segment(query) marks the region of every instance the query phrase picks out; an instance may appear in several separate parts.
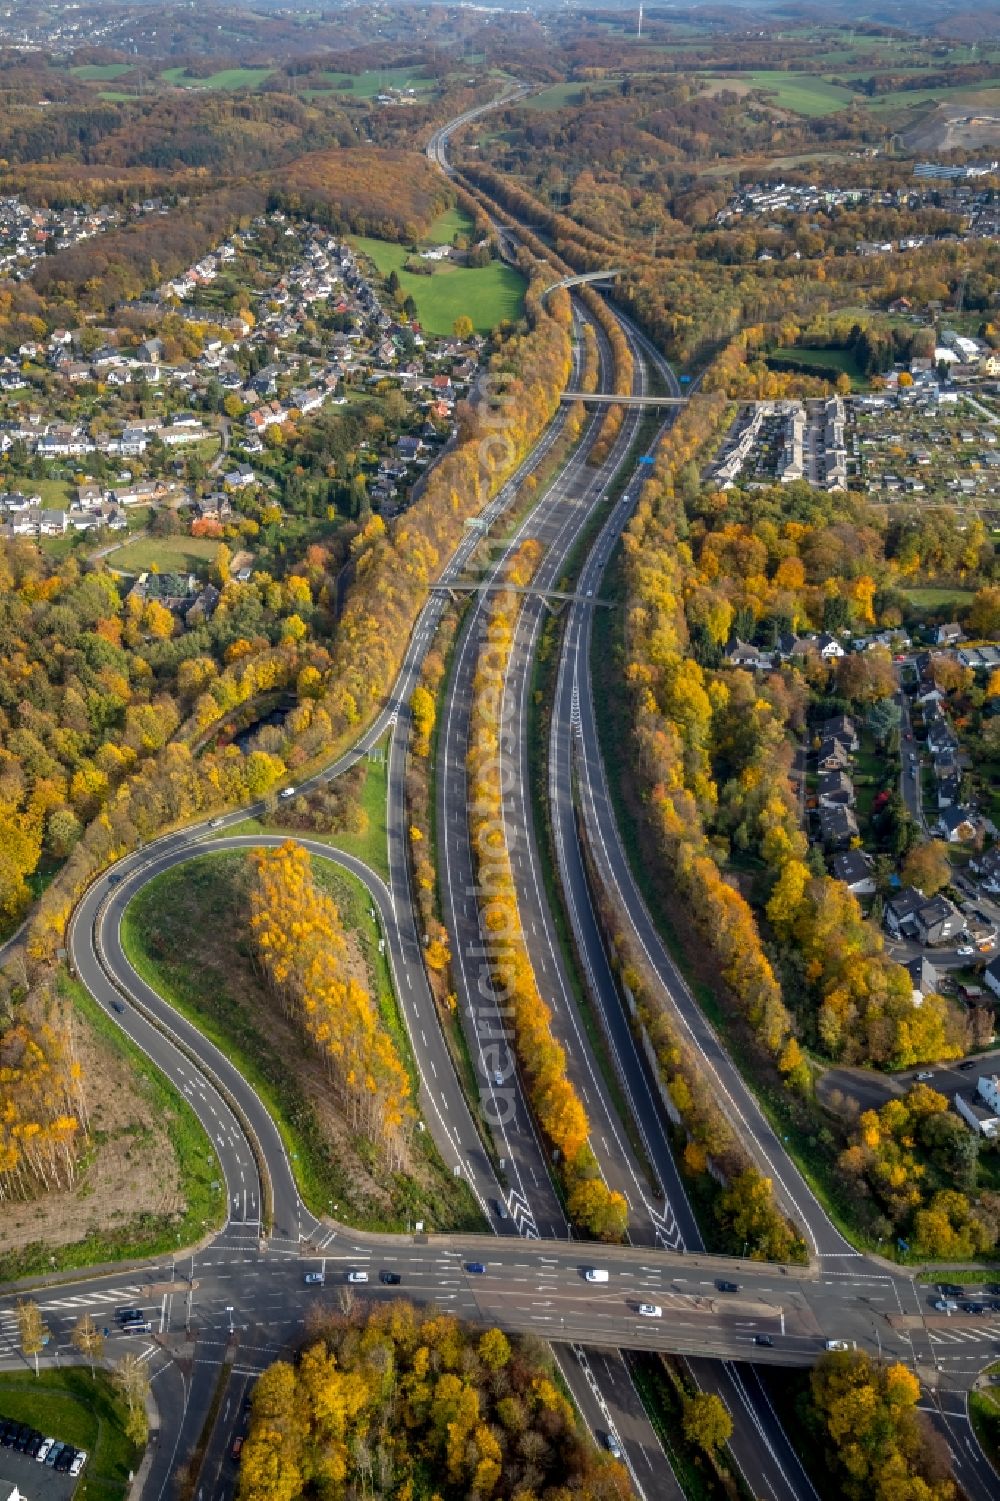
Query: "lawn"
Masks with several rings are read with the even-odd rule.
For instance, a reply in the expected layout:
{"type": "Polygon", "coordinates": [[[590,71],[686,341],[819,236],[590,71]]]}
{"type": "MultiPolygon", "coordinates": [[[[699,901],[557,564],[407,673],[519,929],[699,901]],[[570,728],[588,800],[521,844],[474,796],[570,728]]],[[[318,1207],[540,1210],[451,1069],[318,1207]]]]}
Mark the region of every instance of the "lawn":
{"type": "MultiPolygon", "coordinates": [[[[415,1133],[410,1149],[410,1173],[390,1172],[376,1159],[367,1140],[355,1135],[332,1098],[321,1062],[261,984],[248,943],[245,853],[219,852],[202,855],[156,877],[138,892],[125,911],[121,934],[126,953],[140,975],[217,1045],[257,1090],[282,1134],[302,1196],[316,1215],[331,1210],[343,1222],[374,1230],[403,1231],[409,1218],[422,1218],[439,1230],[483,1228],[467,1185],[448,1174],[427,1131],[415,1133]]],[[[313,859],[314,878],[336,901],[344,928],[366,968],[371,991],[387,1028],[393,1035],[416,1094],[416,1070],[385,955],[379,952],[380,929],[370,918],[371,899],[361,882],[331,862],[313,859]]]]}
{"type": "Polygon", "coordinates": [[[133,70],[135,64],[121,63],[113,63],[104,65],[78,65],[70,69],[71,74],[76,78],[82,81],[112,81],[133,70]]]}
{"type": "Polygon", "coordinates": [[[86,1367],[65,1367],[58,1370],[45,1370],[38,1377],[22,1372],[0,1374],[0,1416],[32,1425],[47,1435],[87,1451],[88,1461],[74,1491],[74,1501],[121,1501],[129,1492],[130,1473],[137,1469],[141,1453],[127,1438],[124,1429],[125,1411],[107,1373],[99,1369],[94,1378],[86,1367]]]}
{"type": "Polygon", "coordinates": [[[740,73],[725,81],[750,84],[754,88],[761,89],[774,96],[774,101],[779,107],[805,116],[818,117],[844,109],[854,96],[851,91],[818,76],[780,71],[757,70],[740,73]]]}
{"type": "Polygon", "coordinates": [[[867,386],[866,378],[858,366],[853,352],[849,349],[802,346],[776,348],[768,358],[768,363],[775,369],[800,369],[834,381],[839,373],[848,373],[855,389],[867,386]]]}
{"type": "Polygon", "coordinates": [[[1000,1386],[993,1384],[1000,1376],[1000,1362],[987,1369],[987,1375],[993,1379],[989,1384],[969,1394],[969,1407],[971,1422],[976,1436],[994,1467],[1000,1465],[1000,1386]]]}
{"type": "Polygon", "coordinates": [[[185,536],[145,537],[128,543],[111,555],[115,570],[130,573],[137,573],[150,570],[155,565],[160,572],[197,571],[213,560],[219,545],[216,539],[185,536]]]}
{"type": "Polygon", "coordinates": [[[473,221],[463,208],[456,206],[440,214],[430,225],[425,238],[434,244],[451,243],[456,234],[467,235],[473,228],[473,221]]]}
{"type": "Polygon", "coordinates": [[[191,77],[183,66],[164,71],[160,76],[165,82],[178,87],[199,89],[226,90],[254,89],[273,73],[274,68],[231,68],[222,70],[206,77],[191,77]]]}
{"type": "Polygon", "coordinates": [[[947,608],[969,604],[974,597],[974,591],[953,586],[929,587],[909,587],[897,590],[912,604],[920,608],[932,609],[947,608]]]}
{"type": "Polygon", "coordinates": [[[394,270],[398,272],[401,288],[415,300],[418,319],[425,330],[435,335],[450,335],[456,318],[464,314],[471,318],[476,332],[487,333],[503,320],[516,320],[522,314],[525,281],[519,272],[497,261],[481,269],[436,264],[431,277],[402,270],[408,257],[408,249],[398,244],[358,236],[353,241],[357,249],[373,262],[380,274],[387,277],[394,270]]]}

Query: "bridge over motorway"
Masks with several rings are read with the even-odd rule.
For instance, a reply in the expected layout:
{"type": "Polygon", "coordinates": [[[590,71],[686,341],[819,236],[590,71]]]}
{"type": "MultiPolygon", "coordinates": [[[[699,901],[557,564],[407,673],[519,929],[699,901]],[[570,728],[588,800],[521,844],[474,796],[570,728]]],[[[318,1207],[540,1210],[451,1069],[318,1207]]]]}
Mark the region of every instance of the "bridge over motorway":
{"type": "Polygon", "coordinates": [[[564,391],[560,396],[560,401],[567,404],[579,402],[588,405],[620,405],[628,407],[681,407],[687,404],[688,398],[679,396],[627,395],[600,392],[588,393],[576,391],[564,391]]]}
{"type": "Polygon", "coordinates": [[[590,594],[556,590],[530,586],[516,586],[499,580],[486,579],[477,581],[431,585],[431,593],[446,593],[451,599],[458,595],[494,592],[539,597],[547,606],[552,601],[558,601],[560,606],[566,602],[582,602],[605,608],[613,608],[612,602],[594,597],[590,594]]]}

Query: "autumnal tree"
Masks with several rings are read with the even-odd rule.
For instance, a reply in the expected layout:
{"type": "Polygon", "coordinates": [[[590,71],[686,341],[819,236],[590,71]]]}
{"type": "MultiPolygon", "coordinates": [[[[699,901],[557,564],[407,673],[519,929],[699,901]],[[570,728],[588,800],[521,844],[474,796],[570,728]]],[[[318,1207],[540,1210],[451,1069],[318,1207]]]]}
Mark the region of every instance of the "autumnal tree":
{"type": "Polygon", "coordinates": [[[474,331],[474,325],[472,319],[467,315],[464,314],[459,316],[454,320],[453,327],[453,332],[456,338],[463,340],[470,338],[474,331]]]}
{"type": "Polygon", "coordinates": [[[940,840],[930,840],[915,846],[906,857],[901,868],[902,878],[906,884],[916,887],[929,897],[934,895],[950,883],[952,872],[947,844],[940,840]]]}
{"type": "Polygon", "coordinates": [[[103,1334],[90,1313],[86,1312],[77,1320],[71,1335],[72,1343],[89,1362],[94,1376],[96,1363],[102,1358],[104,1346],[103,1334]]]}
{"type": "Polygon", "coordinates": [[[710,1454],[727,1444],[733,1432],[733,1423],[730,1413],[720,1397],[713,1393],[700,1392],[684,1399],[683,1406],[682,1426],[686,1438],[710,1454]]]}
{"type": "Polygon", "coordinates": [[[48,1342],[49,1334],[40,1310],[37,1304],[30,1300],[18,1299],[15,1309],[20,1347],[24,1356],[34,1359],[36,1378],[39,1374],[39,1354],[48,1342]]]}
{"type": "Polygon", "coordinates": [[[128,1352],[117,1363],[113,1372],[114,1383],[126,1404],[127,1412],[125,1431],[130,1440],[139,1447],[145,1445],[148,1435],[148,1421],[146,1405],[150,1386],[150,1380],[147,1367],[138,1356],[128,1352]]]}

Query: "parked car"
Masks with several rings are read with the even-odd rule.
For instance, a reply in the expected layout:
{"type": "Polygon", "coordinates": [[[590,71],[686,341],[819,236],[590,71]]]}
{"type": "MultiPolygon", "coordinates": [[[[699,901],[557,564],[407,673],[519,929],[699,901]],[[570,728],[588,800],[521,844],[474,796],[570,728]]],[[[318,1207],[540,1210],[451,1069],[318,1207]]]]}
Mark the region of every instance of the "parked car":
{"type": "Polygon", "coordinates": [[[972,1301],[966,1301],[961,1304],[962,1311],[974,1315],[984,1315],[987,1311],[987,1305],[980,1302],[972,1301]]]}
{"type": "Polygon", "coordinates": [[[44,1460],[46,1466],[54,1469],[60,1455],[66,1446],[61,1441],[55,1441],[49,1450],[44,1460]]]}
{"type": "Polygon", "coordinates": [[[959,1285],[940,1281],[937,1285],[938,1292],[944,1297],[956,1298],[962,1296],[963,1288],[959,1285]]]}
{"type": "Polygon", "coordinates": [[[956,952],[959,957],[970,957],[974,955],[975,951],[973,945],[963,944],[956,949],[956,952]]]}
{"type": "Polygon", "coordinates": [[[932,1301],[932,1306],[935,1310],[942,1313],[952,1314],[958,1312],[958,1303],[952,1300],[939,1298],[932,1301]]]}
{"type": "Polygon", "coordinates": [[[37,1463],[45,1463],[48,1455],[56,1441],[52,1438],[47,1436],[43,1441],[36,1456],[37,1463]]]}
{"type": "Polygon", "coordinates": [[[54,1468],[58,1473],[68,1473],[76,1456],[76,1450],[74,1446],[69,1445],[65,1445],[60,1452],[59,1456],[56,1461],[54,1468]]]}
{"type": "Polygon", "coordinates": [[[71,1464],[69,1472],[71,1476],[78,1476],[82,1471],[87,1460],[88,1456],[87,1451],[78,1450],[75,1455],[71,1464]]]}

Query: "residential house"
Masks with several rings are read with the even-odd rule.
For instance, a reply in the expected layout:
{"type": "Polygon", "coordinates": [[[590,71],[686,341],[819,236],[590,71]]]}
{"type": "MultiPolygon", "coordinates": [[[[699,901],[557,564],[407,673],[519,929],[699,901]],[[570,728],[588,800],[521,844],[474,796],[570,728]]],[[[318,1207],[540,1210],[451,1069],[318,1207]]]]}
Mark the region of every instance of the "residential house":
{"type": "Polygon", "coordinates": [[[954,646],[966,639],[963,631],[957,621],[939,625],[935,634],[935,640],[938,645],[954,646]]]}
{"type": "Polygon", "coordinates": [[[935,825],[935,832],[949,843],[962,843],[970,841],[976,837],[977,827],[974,817],[966,808],[959,805],[945,808],[939,815],[935,825]]]}
{"type": "Polygon", "coordinates": [[[917,914],[927,900],[922,891],[914,887],[904,887],[886,904],[884,912],[884,925],[891,936],[897,939],[917,936],[917,914]]]}
{"type": "Polygon", "coordinates": [[[859,740],[857,730],[853,720],[848,715],[837,715],[826,720],[816,726],[815,732],[821,741],[831,739],[840,740],[851,752],[857,752],[859,745],[859,740]]]}
{"type": "Polygon", "coordinates": [[[832,864],[834,877],[845,884],[854,896],[865,897],[873,896],[877,890],[873,872],[873,863],[870,855],[861,850],[850,850],[835,855],[832,864]]]}
{"type": "Polygon", "coordinates": [[[822,633],[818,639],[817,646],[820,656],[825,660],[839,659],[845,656],[845,649],[842,643],[835,637],[828,633],[822,633]]]}
{"type": "Polygon", "coordinates": [[[828,773],[847,770],[851,763],[851,756],[843,741],[835,739],[828,739],[823,741],[817,754],[817,768],[820,773],[828,773]]]}
{"type": "Polygon", "coordinates": [[[855,790],[850,776],[843,770],[833,770],[820,775],[818,779],[817,794],[820,807],[832,807],[836,806],[853,807],[855,802],[855,790]]]}
{"type": "Polygon", "coordinates": [[[904,963],[903,967],[910,977],[912,989],[912,999],[915,1006],[921,1005],[926,996],[938,992],[940,982],[937,970],[922,954],[904,963]]]}
{"type": "Polygon", "coordinates": [[[847,849],[855,840],[861,837],[856,817],[852,809],[844,806],[819,807],[818,813],[822,843],[829,851],[837,851],[847,849]]]}
{"type": "Polygon", "coordinates": [[[987,1104],[978,1091],[975,1095],[966,1095],[960,1091],[954,1095],[954,1106],[957,1112],[967,1123],[976,1134],[990,1140],[995,1139],[1000,1131],[1000,1109],[987,1104]]]}
{"type": "Polygon", "coordinates": [[[766,665],[770,666],[770,659],[756,647],[749,643],[745,643],[738,638],[734,638],[726,649],[725,660],[728,665],[756,669],[766,665]]]}
{"type": "Polygon", "coordinates": [[[995,997],[1000,998],[1000,955],[993,959],[983,972],[983,980],[985,985],[995,997]]]}
{"type": "Polygon", "coordinates": [[[975,875],[984,891],[990,894],[1000,894],[1000,849],[994,848],[989,851],[970,857],[968,869],[975,875]]]}
{"type": "Polygon", "coordinates": [[[956,939],[965,929],[965,917],[948,898],[939,894],[924,903],[916,912],[917,938],[926,946],[935,947],[956,939]]]}

